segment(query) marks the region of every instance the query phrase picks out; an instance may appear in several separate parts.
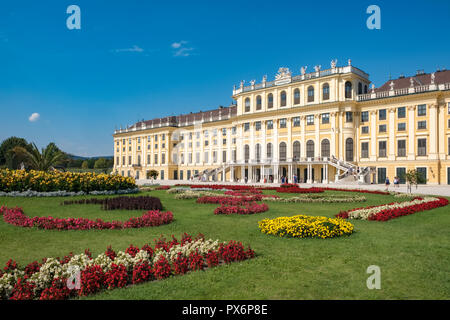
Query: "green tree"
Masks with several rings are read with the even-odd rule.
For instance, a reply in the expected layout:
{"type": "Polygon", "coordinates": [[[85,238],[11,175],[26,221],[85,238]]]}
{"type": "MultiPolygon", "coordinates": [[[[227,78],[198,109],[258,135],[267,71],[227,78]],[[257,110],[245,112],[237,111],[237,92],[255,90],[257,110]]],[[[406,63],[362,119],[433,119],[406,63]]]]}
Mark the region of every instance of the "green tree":
{"type": "Polygon", "coordinates": [[[61,163],[64,158],[64,154],[58,149],[54,143],[48,144],[46,148],[42,148],[40,152],[34,143],[33,143],[30,151],[22,147],[15,148],[15,153],[25,156],[27,164],[30,168],[41,171],[48,171],[53,167],[61,163]]]}
{"type": "Polygon", "coordinates": [[[108,164],[106,159],[104,158],[100,158],[96,160],[94,166],[95,169],[104,169],[108,168],[108,164]]]}
{"type": "Polygon", "coordinates": [[[93,169],[95,164],[96,158],[90,158],[86,161],[88,162],[88,167],[91,169],[93,169]]]}
{"type": "Polygon", "coordinates": [[[1,143],[0,148],[0,165],[5,165],[11,169],[17,169],[20,165],[20,157],[16,153],[11,150],[16,147],[20,147],[25,149],[29,151],[32,149],[29,143],[25,139],[13,136],[6,139],[1,143]]]}
{"type": "Polygon", "coordinates": [[[415,185],[417,190],[418,186],[418,184],[426,182],[425,179],[421,173],[416,169],[411,169],[409,170],[408,170],[405,176],[406,177],[407,187],[408,192],[411,193],[412,185],[415,185]]]}
{"type": "Polygon", "coordinates": [[[84,169],[88,169],[89,167],[87,159],[86,161],[85,159],[82,163],[81,168],[84,169]]]}
{"type": "Polygon", "coordinates": [[[158,171],[157,171],[153,169],[148,171],[147,172],[147,179],[155,179],[157,178],[159,174],[158,171]]]}

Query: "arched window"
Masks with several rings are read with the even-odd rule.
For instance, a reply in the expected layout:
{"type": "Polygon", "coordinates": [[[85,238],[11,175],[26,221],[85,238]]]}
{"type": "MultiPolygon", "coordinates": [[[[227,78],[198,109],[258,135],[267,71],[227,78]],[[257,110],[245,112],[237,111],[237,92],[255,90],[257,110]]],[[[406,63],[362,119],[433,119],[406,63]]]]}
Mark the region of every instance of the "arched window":
{"type": "Polygon", "coordinates": [[[280,105],[281,107],[285,107],[287,105],[286,92],[284,91],[283,90],[280,94],[280,105]]]}
{"type": "Polygon", "coordinates": [[[267,158],[268,159],[272,159],[273,153],[273,147],[272,143],[268,143],[267,146],[266,154],[267,158]]]}
{"type": "Polygon", "coordinates": [[[260,95],[259,94],[256,98],[256,110],[261,110],[262,108],[262,100],[260,95]]]}
{"type": "Polygon", "coordinates": [[[294,92],[294,102],[295,106],[296,104],[300,104],[300,91],[299,89],[295,89],[294,92]]]}
{"type": "Polygon", "coordinates": [[[348,161],[352,162],[353,160],[353,153],[354,155],[353,146],[353,139],[351,138],[347,138],[345,144],[346,161],[348,161]]]}
{"type": "Polygon", "coordinates": [[[313,158],[314,156],[314,141],[310,140],[308,140],[306,146],[306,156],[310,158],[313,158]]]}
{"type": "Polygon", "coordinates": [[[299,141],[295,141],[293,144],[293,159],[295,160],[299,160],[300,158],[300,143],[299,141]]]}
{"type": "Polygon", "coordinates": [[[367,85],[364,85],[364,94],[367,94],[368,93],[368,89],[367,85]]]}
{"type": "Polygon", "coordinates": [[[250,112],[250,98],[246,98],[245,101],[245,112],[250,112]]]}
{"type": "Polygon", "coordinates": [[[352,86],[351,82],[347,81],[345,84],[345,98],[352,98],[352,86]]]}
{"type": "Polygon", "coordinates": [[[308,96],[307,101],[309,102],[313,102],[314,100],[314,88],[313,86],[309,86],[307,90],[308,96]]]}
{"type": "Polygon", "coordinates": [[[362,94],[363,92],[362,85],[363,84],[359,82],[358,85],[358,94],[362,94]]]}
{"type": "Polygon", "coordinates": [[[330,143],[328,139],[323,139],[321,143],[321,156],[324,157],[330,157],[330,143]]]}
{"type": "Polygon", "coordinates": [[[257,162],[260,162],[261,158],[261,146],[259,143],[255,145],[255,157],[257,162]]]}
{"type": "Polygon", "coordinates": [[[322,90],[323,95],[322,99],[325,100],[329,100],[330,94],[330,90],[328,82],[327,84],[326,82],[323,86],[322,90]]]}
{"type": "Polygon", "coordinates": [[[286,157],[287,151],[286,153],[287,147],[285,142],[281,142],[279,146],[279,161],[286,161],[286,157]]]}
{"type": "Polygon", "coordinates": [[[271,93],[269,93],[267,97],[267,108],[273,108],[273,94],[271,93]]]}
{"type": "Polygon", "coordinates": [[[250,150],[249,145],[245,145],[244,148],[244,157],[246,164],[249,160],[250,156],[250,150]]]}

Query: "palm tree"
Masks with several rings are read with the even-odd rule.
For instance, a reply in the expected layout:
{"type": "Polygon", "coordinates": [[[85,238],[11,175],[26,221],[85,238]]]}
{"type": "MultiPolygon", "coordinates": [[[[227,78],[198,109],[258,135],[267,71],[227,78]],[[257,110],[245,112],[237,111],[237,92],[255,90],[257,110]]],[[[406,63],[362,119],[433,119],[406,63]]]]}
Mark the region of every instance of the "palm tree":
{"type": "Polygon", "coordinates": [[[65,156],[64,153],[59,150],[54,143],[48,144],[46,148],[42,148],[42,151],[39,150],[33,142],[30,151],[26,150],[27,149],[21,147],[17,147],[12,150],[17,156],[23,157],[30,168],[40,171],[47,171],[57,164],[63,160],[65,156]]]}

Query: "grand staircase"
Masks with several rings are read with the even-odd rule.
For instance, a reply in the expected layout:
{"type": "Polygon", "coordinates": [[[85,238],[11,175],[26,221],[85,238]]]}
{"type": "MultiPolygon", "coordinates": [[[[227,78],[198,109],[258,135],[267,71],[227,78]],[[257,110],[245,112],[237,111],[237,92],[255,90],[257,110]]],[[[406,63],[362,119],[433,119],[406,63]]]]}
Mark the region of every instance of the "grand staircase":
{"type": "MultiPolygon", "coordinates": [[[[323,157],[316,159],[312,160],[312,165],[316,161],[321,164],[326,163],[336,168],[339,173],[335,179],[334,183],[341,184],[370,184],[370,173],[374,171],[374,167],[359,167],[354,164],[353,163],[338,159],[333,156],[330,158],[323,157]]],[[[220,166],[213,168],[209,168],[202,171],[194,175],[193,178],[195,180],[201,180],[205,179],[207,181],[218,181],[218,174],[224,170],[228,170],[232,165],[227,163],[220,166]]]]}

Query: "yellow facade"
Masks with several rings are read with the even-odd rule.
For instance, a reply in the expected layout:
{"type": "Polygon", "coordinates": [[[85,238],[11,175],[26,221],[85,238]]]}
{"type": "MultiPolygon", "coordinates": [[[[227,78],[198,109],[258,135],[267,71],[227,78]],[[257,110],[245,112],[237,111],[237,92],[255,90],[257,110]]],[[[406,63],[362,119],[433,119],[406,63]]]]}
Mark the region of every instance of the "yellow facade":
{"type": "Polygon", "coordinates": [[[265,76],[259,85],[252,81],[247,87],[243,82],[232,90],[236,105],[206,112],[141,122],[125,129],[117,130],[114,135],[114,171],[120,174],[145,179],[148,171],[153,169],[159,172],[159,179],[189,180],[193,178],[219,181],[278,182],[285,176],[289,182],[295,181],[314,183],[321,182],[356,181],[368,183],[384,183],[387,176],[392,181],[395,176],[402,177],[407,170],[417,168],[426,176],[427,184],[450,184],[450,79],[450,71],[442,71],[389,81],[379,89],[371,88],[368,74],[351,65],[350,60],[347,66],[337,67],[333,61],[330,69],[322,70],[316,66],[314,72],[307,73],[303,69],[300,75],[295,76],[286,68],[281,67],[274,81],[268,82],[265,76]]]}

